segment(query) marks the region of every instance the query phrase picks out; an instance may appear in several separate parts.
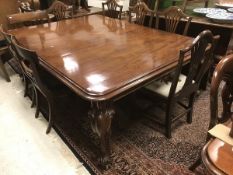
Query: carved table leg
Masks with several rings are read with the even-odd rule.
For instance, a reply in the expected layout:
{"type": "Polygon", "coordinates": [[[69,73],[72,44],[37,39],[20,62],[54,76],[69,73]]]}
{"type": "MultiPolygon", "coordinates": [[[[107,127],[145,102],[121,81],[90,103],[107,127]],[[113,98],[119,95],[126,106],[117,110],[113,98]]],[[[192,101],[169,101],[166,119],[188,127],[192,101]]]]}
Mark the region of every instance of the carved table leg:
{"type": "Polygon", "coordinates": [[[115,112],[114,111],[111,107],[111,106],[112,105],[107,102],[92,102],[91,107],[91,108],[88,114],[91,119],[91,125],[93,132],[97,134],[100,138],[101,155],[100,162],[102,164],[107,164],[109,161],[110,154],[111,152],[110,145],[111,125],[112,119],[115,112]]]}

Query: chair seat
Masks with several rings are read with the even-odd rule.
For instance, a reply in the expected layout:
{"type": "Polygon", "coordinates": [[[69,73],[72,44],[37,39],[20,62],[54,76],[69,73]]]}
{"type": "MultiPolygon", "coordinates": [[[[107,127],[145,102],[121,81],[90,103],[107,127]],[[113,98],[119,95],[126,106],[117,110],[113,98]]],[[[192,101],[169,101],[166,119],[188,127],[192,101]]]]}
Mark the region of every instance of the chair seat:
{"type": "MultiPolygon", "coordinates": [[[[164,97],[168,97],[169,93],[172,83],[172,82],[168,81],[170,82],[161,81],[155,80],[157,81],[154,81],[150,84],[145,87],[146,89],[156,93],[164,97]]],[[[180,73],[179,79],[176,90],[176,93],[178,93],[182,88],[185,82],[187,77],[185,75],[181,74],[180,73]]]]}
{"type": "Polygon", "coordinates": [[[229,175],[233,175],[233,168],[232,164],[233,160],[233,153],[232,146],[216,138],[215,139],[211,139],[205,146],[202,151],[202,158],[203,162],[207,168],[210,172],[219,172],[224,175],[226,174],[229,175]]]}

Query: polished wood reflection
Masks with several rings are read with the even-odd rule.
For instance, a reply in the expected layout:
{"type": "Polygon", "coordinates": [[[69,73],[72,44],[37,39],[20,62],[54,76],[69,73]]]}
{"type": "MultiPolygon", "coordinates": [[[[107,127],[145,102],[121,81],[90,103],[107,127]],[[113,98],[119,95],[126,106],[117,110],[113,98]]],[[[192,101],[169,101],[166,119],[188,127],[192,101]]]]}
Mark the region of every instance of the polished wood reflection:
{"type": "Polygon", "coordinates": [[[8,15],[7,18],[9,24],[13,24],[26,22],[36,20],[47,19],[47,20],[49,19],[49,15],[48,15],[47,11],[43,10],[40,10],[36,11],[23,13],[19,13],[8,15]]]}
{"type": "Polygon", "coordinates": [[[133,87],[140,85],[147,81],[151,80],[165,70],[175,66],[178,59],[179,50],[185,47],[192,42],[192,38],[188,37],[152,29],[122,21],[98,15],[92,15],[75,19],[65,20],[48,24],[41,25],[20,29],[12,30],[11,33],[14,34],[21,44],[28,48],[36,51],[41,58],[42,63],[52,72],[78,93],[88,99],[97,100],[109,99],[133,87]],[[110,23],[110,29],[108,23],[110,23]]]}

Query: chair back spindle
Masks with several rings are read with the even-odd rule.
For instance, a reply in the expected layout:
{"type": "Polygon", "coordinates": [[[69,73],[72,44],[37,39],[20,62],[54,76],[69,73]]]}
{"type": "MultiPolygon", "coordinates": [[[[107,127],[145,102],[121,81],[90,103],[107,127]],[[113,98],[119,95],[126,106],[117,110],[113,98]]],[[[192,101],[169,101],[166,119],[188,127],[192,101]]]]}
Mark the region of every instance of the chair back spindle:
{"type": "Polygon", "coordinates": [[[67,12],[68,7],[67,5],[60,1],[55,1],[47,10],[48,13],[50,13],[54,14],[57,21],[64,19],[65,19],[66,15],[66,10],[67,12]]]}
{"type": "Polygon", "coordinates": [[[166,20],[165,21],[165,30],[168,32],[175,33],[177,32],[177,28],[180,23],[182,19],[186,20],[186,23],[182,34],[184,35],[188,35],[187,34],[192,17],[190,17],[183,13],[181,9],[180,8],[175,6],[172,6],[167,9],[166,9],[162,12],[157,12],[156,17],[156,28],[159,29],[160,21],[162,19],[166,20]]]}
{"type": "Polygon", "coordinates": [[[39,60],[37,55],[36,52],[25,48],[19,45],[14,36],[12,39],[12,45],[13,45],[16,52],[17,56],[22,64],[23,64],[23,67],[27,75],[30,74],[30,80],[34,82],[33,83],[42,94],[47,97],[50,95],[49,91],[42,81],[43,78],[41,77],[40,70],[39,60]]]}
{"type": "MultiPolygon", "coordinates": [[[[209,128],[210,129],[220,122],[224,122],[231,118],[231,119],[233,123],[233,116],[231,110],[231,108],[233,100],[233,56],[232,54],[227,56],[220,61],[215,69],[212,79],[211,83],[210,96],[210,107],[211,117],[210,121],[209,128]],[[225,82],[222,90],[222,94],[223,110],[221,115],[219,118],[218,111],[218,93],[221,82],[225,82]]],[[[232,138],[233,136],[233,125],[229,134],[232,138]]]]}
{"type": "Polygon", "coordinates": [[[155,13],[153,10],[149,9],[147,5],[144,2],[138,1],[136,5],[132,7],[131,5],[129,8],[129,22],[133,22],[132,21],[133,16],[131,15],[135,14],[135,18],[134,22],[137,24],[142,25],[144,25],[144,23],[146,15],[149,15],[150,17],[149,25],[150,27],[152,25],[152,21],[155,13]]]}

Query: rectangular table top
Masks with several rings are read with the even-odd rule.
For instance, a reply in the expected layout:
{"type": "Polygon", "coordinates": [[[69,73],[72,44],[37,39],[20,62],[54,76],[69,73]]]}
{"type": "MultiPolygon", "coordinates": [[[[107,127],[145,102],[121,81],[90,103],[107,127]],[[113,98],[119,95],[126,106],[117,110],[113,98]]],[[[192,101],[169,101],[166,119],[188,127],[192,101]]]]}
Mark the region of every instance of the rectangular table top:
{"type": "Polygon", "coordinates": [[[192,43],[192,38],[153,29],[146,27],[133,24],[123,20],[113,19],[99,15],[91,15],[82,17],[45,24],[17,29],[10,31],[22,45],[29,49],[35,50],[39,56],[43,66],[56,76],[77,93],[87,99],[92,100],[107,100],[127,91],[142,85],[164,72],[176,66],[179,56],[179,50],[186,47],[192,43]]]}

